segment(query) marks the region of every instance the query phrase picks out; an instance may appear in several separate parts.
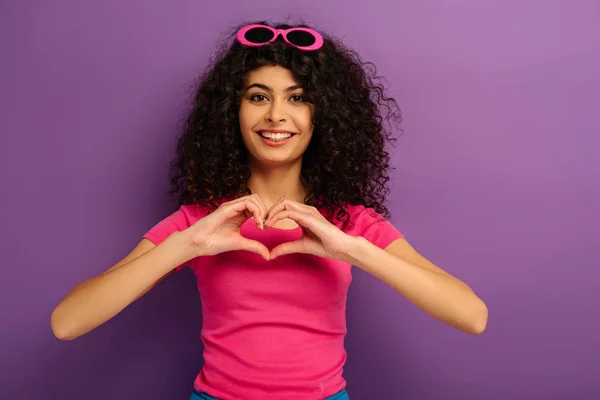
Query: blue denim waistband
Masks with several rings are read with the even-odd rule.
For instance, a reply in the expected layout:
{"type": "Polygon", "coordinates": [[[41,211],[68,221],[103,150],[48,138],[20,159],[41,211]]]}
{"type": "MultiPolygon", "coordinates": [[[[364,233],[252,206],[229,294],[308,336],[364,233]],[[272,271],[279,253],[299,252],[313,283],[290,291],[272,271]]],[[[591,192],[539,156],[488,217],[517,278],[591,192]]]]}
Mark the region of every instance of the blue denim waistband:
{"type": "MultiPolygon", "coordinates": [[[[209,395],[203,392],[201,392],[194,390],[189,400],[220,400],[209,395]]],[[[346,390],[344,389],[339,392],[325,399],[326,400],[349,400],[349,397],[346,390]]]]}

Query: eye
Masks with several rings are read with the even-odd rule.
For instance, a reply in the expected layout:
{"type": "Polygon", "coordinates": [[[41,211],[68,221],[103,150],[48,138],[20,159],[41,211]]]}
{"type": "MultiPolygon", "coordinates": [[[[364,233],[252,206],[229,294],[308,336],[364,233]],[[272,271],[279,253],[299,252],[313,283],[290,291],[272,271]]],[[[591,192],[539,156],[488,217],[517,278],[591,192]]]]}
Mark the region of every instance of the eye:
{"type": "Polygon", "coordinates": [[[292,102],[303,102],[305,99],[303,95],[302,95],[296,94],[298,95],[293,95],[291,98],[292,102]]]}
{"type": "Polygon", "coordinates": [[[267,98],[267,97],[262,94],[253,94],[250,98],[251,101],[259,102],[263,102],[268,99],[267,98]]]}

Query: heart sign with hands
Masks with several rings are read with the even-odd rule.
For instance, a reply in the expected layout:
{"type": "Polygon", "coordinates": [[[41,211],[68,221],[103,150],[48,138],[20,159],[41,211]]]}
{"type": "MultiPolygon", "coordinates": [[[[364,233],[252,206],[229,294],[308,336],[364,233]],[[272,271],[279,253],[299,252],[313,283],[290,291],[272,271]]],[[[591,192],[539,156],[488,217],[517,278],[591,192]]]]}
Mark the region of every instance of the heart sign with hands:
{"type": "Polygon", "coordinates": [[[266,208],[256,194],[246,196],[221,204],[216,210],[192,225],[183,232],[188,235],[197,256],[208,256],[235,250],[245,250],[259,254],[266,260],[270,259],[269,249],[261,243],[247,238],[241,235],[240,230],[241,226],[251,217],[254,221],[261,230],[267,214],[266,208]]]}
{"type": "Polygon", "coordinates": [[[356,238],[343,232],[336,226],[330,222],[319,212],[317,208],[284,198],[275,204],[269,211],[264,225],[266,229],[273,226],[278,220],[289,218],[298,224],[302,229],[303,233],[302,237],[295,241],[283,243],[272,249],[270,253],[270,260],[283,255],[295,253],[309,254],[326,258],[342,260],[346,259],[355,242],[356,238]]]}
{"type": "Polygon", "coordinates": [[[267,261],[283,255],[295,253],[311,254],[320,257],[344,260],[352,246],[356,238],[345,233],[331,223],[315,208],[283,197],[268,210],[257,195],[253,194],[224,203],[213,212],[195,223],[185,230],[198,256],[207,256],[235,250],[245,250],[259,254],[267,261]],[[258,241],[247,238],[241,235],[240,228],[251,217],[260,229],[267,229],[274,226],[277,221],[288,218],[294,221],[302,228],[303,234],[301,238],[295,241],[283,243],[269,251],[267,247],[258,241]]]}

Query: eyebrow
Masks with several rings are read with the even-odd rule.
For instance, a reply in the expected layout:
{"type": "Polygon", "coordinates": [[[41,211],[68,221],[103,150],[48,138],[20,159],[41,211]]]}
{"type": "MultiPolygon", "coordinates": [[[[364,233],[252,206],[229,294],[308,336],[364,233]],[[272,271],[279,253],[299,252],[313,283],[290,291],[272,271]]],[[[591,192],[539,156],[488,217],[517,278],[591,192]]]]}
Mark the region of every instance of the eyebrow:
{"type": "MultiPolygon", "coordinates": [[[[245,91],[247,91],[252,88],[255,87],[259,88],[272,93],[273,89],[268,86],[264,84],[258,83],[253,83],[246,88],[245,91]]],[[[302,89],[302,85],[297,84],[289,87],[285,89],[285,92],[288,92],[299,89],[302,89]]]]}

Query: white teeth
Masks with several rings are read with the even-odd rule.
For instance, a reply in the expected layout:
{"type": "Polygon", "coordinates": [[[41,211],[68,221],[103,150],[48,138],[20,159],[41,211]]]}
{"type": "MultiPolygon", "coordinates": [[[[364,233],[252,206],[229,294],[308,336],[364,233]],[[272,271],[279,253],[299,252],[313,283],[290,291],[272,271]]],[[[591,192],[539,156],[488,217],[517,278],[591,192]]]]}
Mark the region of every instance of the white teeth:
{"type": "Polygon", "coordinates": [[[264,137],[271,139],[280,140],[286,139],[292,136],[292,134],[290,133],[274,133],[265,131],[261,131],[260,134],[264,137]]]}

